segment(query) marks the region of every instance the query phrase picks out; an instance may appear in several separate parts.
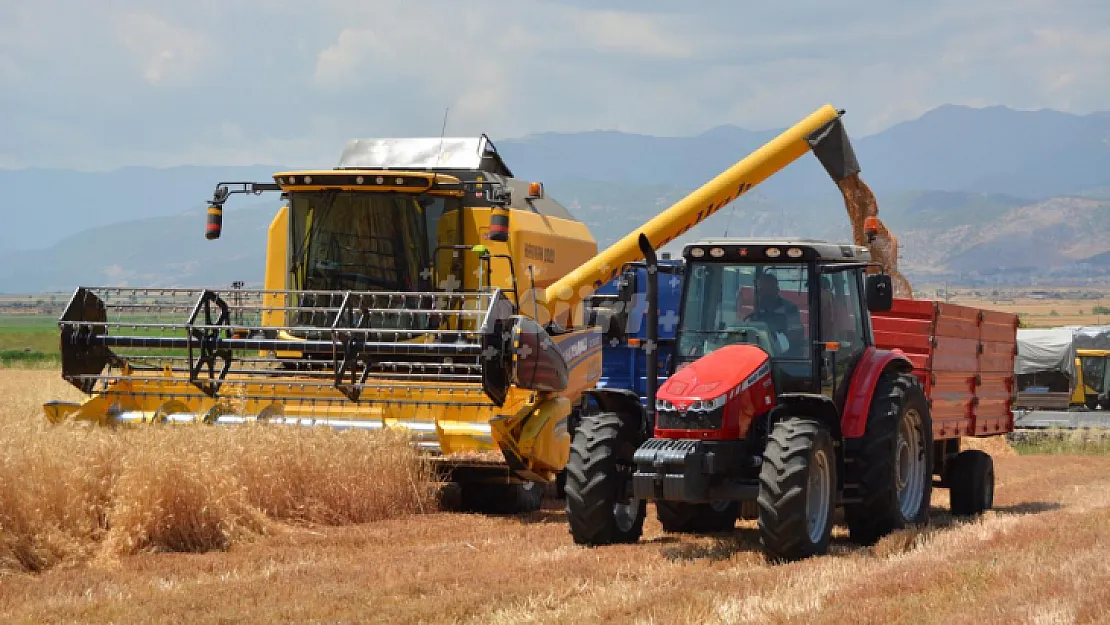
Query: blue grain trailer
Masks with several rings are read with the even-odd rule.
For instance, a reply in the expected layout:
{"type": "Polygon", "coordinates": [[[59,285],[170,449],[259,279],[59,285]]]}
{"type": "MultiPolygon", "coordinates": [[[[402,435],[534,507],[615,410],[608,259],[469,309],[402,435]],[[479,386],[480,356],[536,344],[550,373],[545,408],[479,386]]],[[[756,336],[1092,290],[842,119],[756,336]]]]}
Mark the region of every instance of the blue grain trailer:
{"type": "MultiPolygon", "coordinates": [[[[643,403],[646,399],[647,379],[646,375],[648,354],[642,344],[647,337],[646,325],[646,268],[643,262],[625,264],[619,276],[596,291],[585,304],[597,323],[606,329],[603,345],[603,372],[597,387],[630,389],[637,393],[643,403]]],[[[682,291],[682,260],[662,258],[659,263],[659,322],[658,335],[659,349],[654,352],[659,359],[659,372],[669,371],[669,360],[672,356],[682,291]]],[[[666,379],[660,376],[660,384],[666,379]]]]}

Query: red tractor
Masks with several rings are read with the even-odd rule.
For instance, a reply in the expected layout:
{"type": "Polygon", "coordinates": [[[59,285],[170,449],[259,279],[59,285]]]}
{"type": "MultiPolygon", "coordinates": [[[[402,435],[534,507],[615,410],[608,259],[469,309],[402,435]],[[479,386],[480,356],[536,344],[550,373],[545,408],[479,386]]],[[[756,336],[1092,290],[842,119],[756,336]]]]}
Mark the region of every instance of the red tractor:
{"type": "MultiPolygon", "coordinates": [[[[851,541],[869,545],[893,530],[928,522],[934,474],[950,490],[953,514],[975,515],[992,507],[994,482],[992,458],[978,450],[960,450],[960,437],[998,435],[1014,429],[1010,403],[1017,316],[922,300],[894,300],[890,275],[875,272],[867,247],[810,240],[728,240],[687,245],[681,312],[677,319],[658,319],[655,280],[648,280],[648,330],[661,323],[677,323],[674,354],[666,381],[655,390],[656,371],[648,370],[648,410],[638,401],[609,399],[575,423],[565,485],[570,531],[577,543],[592,545],[638,541],[649,501],[654,501],[660,523],[669,532],[731,531],[744,503],[754,508],[766,554],[775,560],[794,560],[827,552],[836,508],[842,506],[851,541]]],[[[641,244],[650,272],[656,261],[650,243],[641,235],[641,244]]]]}

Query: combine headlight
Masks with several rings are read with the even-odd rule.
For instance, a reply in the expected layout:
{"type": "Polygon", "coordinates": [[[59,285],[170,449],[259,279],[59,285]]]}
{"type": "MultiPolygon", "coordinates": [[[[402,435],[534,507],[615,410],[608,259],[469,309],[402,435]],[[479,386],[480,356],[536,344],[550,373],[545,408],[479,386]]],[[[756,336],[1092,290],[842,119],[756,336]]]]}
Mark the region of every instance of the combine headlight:
{"type": "Polygon", "coordinates": [[[311,176],[305,176],[304,179],[304,184],[311,184],[312,179],[311,176]]]}
{"type": "Polygon", "coordinates": [[[359,176],[357,177],[356,178],[356,183],[360,185],[364,183],[364,178],[363,176],[359,176]]]}
{"type": "Polygon", "coordinates": [[[404,185],[404,178],[398,176],[395,180],[395,184],[399,186],[404,185]]]}
{"type": "Polygon", "coordinates": [[[693,248],[690,252],[691,256],[696,257],[694,258],[699,258],[703,257],[705,253],[704,249],[700,248],[693,248]]]}
{"type": "Polygon", "coordinates": [[[804,252],[799,248],[789,248],[787,251],[787,255],[792,258],[800,258],[804,252]]]}
{"type": "Polygon", "coordinates": [[[765,249],[765,255],[770,258],[776,258],[780,256],[781,252],[780,248],[773,247],[765,249]]]}
{"type": "Polygon", "coordinates": [[[710,255],[716,258],[720,258],[724,256],[725,252],[724,248],[715,247],[710,250],[710,255]]]}

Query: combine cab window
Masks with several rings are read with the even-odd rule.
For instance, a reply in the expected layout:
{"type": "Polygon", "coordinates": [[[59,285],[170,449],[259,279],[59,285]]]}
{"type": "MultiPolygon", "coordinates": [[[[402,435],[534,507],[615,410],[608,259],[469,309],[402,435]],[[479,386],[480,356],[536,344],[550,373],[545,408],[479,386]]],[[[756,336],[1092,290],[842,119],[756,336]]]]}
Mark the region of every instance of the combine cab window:
{"type": "Polygon", "coordinates": [[[726,345],[740,343],[756,344],[772,356],[781,375],[792,378],[800,375],[808,381],[812,377],[809,363],[812,357],[809,315],[810,266],[802,264],[759,264],[731,265],[720,263],[704,263],[691,267],[687,293],[685,298],[678,350],[680,362],[689,362],[726,345]]]}
{"type": "Polygon", "coordinates": [[[1106,357],[1094,356],[1080,356],[1084,385],[1088,388],[1084,389],[1086,395],[1092,395],[1096,396],[1107,392],[1110,388],[1106,377],[1107,361],[1106,357]]]}
{"type": "Polygon", "coordinates": [[[294,289],[312,290],[401,291],[429,291],[431,287],[426,270],[436,243],[438,221],[449,208],[441,197],[421,203],[416,196],[404,194],[326,191],[294,194],[291,204],[292,229],[290,243],[292,282],[294,289]]]}

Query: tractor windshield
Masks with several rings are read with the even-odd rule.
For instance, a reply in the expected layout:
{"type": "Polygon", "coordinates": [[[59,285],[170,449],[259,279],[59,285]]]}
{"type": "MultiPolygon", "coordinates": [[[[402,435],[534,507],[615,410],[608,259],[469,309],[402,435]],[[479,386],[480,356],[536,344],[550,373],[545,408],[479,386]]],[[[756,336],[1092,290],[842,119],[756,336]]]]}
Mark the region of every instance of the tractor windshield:
{"type": "Polygon", "coordinates": [[[777,361],[810,361],[812,354],[808,317],[810,270],[808,264],[754,264],[698,263],[690,267],[679,332],[678,359],[679,363],[693,361],[725,345],[743,343],[758,345],[777,361]]]}
{"type": "Polygon", "coordinates": [[[454,208],[454,201],[441,198],[419,198],[411,194],[337,191],[294,193],[291,200],[290,265],[292,288],[301,290],[410,291],[431,291],[430,274],[426,271],[437,243],[437,227],[443,213],[454,208]]]}

